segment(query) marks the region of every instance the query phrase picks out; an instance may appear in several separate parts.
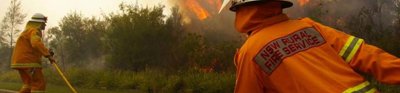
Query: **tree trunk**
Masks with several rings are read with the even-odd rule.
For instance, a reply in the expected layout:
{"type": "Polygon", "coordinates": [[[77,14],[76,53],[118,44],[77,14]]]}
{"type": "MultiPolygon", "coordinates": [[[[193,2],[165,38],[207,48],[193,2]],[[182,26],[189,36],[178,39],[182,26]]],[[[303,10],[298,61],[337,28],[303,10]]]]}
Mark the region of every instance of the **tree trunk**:
{"type": "Polygon", "coordinates": [[[9,54],[9,58],[8,62],[11,62],[12,60],[13,46],[12,47],[13,39],[14,26],[12,25],[11,29],[10,40],[10,47],[9,54]]]}

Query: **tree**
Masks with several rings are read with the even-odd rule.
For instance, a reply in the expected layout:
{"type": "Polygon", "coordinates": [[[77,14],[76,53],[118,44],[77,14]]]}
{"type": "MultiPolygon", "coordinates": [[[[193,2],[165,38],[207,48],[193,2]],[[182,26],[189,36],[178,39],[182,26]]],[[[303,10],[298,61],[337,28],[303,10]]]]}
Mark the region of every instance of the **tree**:
{"type": "Polygon", "coordinates": [[[166,29],[165,23],[163,19],[165,17],[162,13],[162,7],[158,7],[139,9],[138,7],[122,4],[121,3],[120,8],[122,12],[121,14],[112,14],[106,18],[109,24],[109,27],[107,31],[107,39],[110,51],[109,65],[113,68],[125,69],[134,70],[140,70],[148,66],[156,66],[155,64],[169,63],[172,58],[169,55],[171,46],[173,39],[172,30],[166,29]]]}
{"type": "Polygon", "coordinates": [[[60,63],[63,63],[63,66],[66,66],[64,65],[65,59],[65,52],[64,52],[65,50],[63,46],[64,46],[64,42],[63,44],[65,38],[62,34],[62,32],[59,27],[53,27],[48,29],[49,34],[48,37],[52,40],[49,43],[49,47],[52,48],[56,58],[60,60],[56,60],[60,63]]]}
{"type": "Polygon", "coordinates": [[[0,49],[2,47],[6,47],[4,46],[8,43],[6,43],[6,39],[2,36],[6,35],[4,34],[5,30],[4,32],[2,28],[0,30],[0,49]]]}
{"type": "Polygon", "coordinates": [[[165,19],[165,17],[162,13],[162,6],[150,8],[140,8],[128,5],[120,4],[121,13],[117,14],[111,14],[106,18],[108,23],[106,40],[110,51],[107,62],[111,69],[118,69],[138,71],[146,69],[156,69],[171,70],[175,71],[200,68],[201,69],[213,69],[223,71],[230,67],[233,67],[232,61],[235,50],[238,46],[238,42],[214,42],[217,41],[221,41],[222,37],[216,38],[208,38],[219,32],[220,29],[211,28],[207,29],[206,34],[200,34],[196,32],[185,30],[199,30],[197,29],[189,28],[185,29],[188,25],[183,23],[181,15],[178,8],[172,8],[172,12],[170,16],[165,19]]]}
{"type": "Polygon", "coordinates": [[[152,69],[159,69],[173,71],[184,70],[196,68],[210,68],[222,71],[233,66],[232,61],[235,50],[238,46],[238,42],[223,42],[217,38],[213,38],[207,39],[207,37],[215,37],[215,33],[222,29],[209,28],[207,32],[203,35],[198,33],[187,31],[188,26],[183,23],[181,14],[178,8],[173,8],[170,16],[166,17],[163,13],[163,6],[158,6],[151,8],[140,8],[136,6],[121,4],[119,13],[112,13],[104,17],[105,20],[100,19],[83,17],[81,14],[73,13],[66,15],[61,21],[59,27],[49,29],[51,41],[50,45],[55,51],[62,62],[71,63],[78,63],[79,67],[81,62],[88,66],[92,66],[93,62],[105,62],[110,69],[127,70],[139,71],[147,68],[152,69]]]}
{"type": "Polygon", "coordinates": [[[61,57],[63,61],[67,61],[70,63],[75,63],[79,65],[84,62],[87,63],[89,62],[85,62],[91,59],[92,58],[101,58],[99,57],[103,55],[103,48],[104,35],[106,26],[105,22],[95,18],[96,17],[88,18],[84,17],[80,14],[79,14],[75,12],[69,14],[62,19],[60,23],[59,28],[51,28],[49,31],[51,35],[55,38],[51,42],[51,47],[55,48],[57,52],[62,53],[61,57]]]}
{"type": "Polygon", "coordinates": [[[2,45],[0,48],[1,49],[0,51],[2,51],[1,56],[10,56],[7,58],[3,59],[3,61],[7,60],[6,63],[8,64],[3,65],[2,69],[3,68],[9,64],[11,60],[12,50],[13,49],[12,47],[15,42],[14,37],[15,39],[15,35],[19,33],[21,30],[17,28],[24,23],[22,23],[24,19],[26,16],[26,14],[22,13],[21,4],[21,2],[17,0],[11,0],[10,5],[6,14],[2,21],[2,23],[0,27],[0,44],[2,45]],[[8,45],[4,43],[6,43],[7,43],[7,36],[9,40],[8,42],[8,45]],[[4,47],[3,45],[4,44],[4,47]]]}
{"type": "Polygon", "coordinates": [[[24,19],[26,16],[26,14],[22,13],[21,4],[21,2],[17,0],[11,0],[10,7],[9,6],[8,11],[2,21],[1,30],[6,37],[9,37],[9,47],[12,47],[15,42],[14,37],[15,39],[15,35],[19,33],[22,30],[16,28],[21,25],[24,20],[24,19]]]}

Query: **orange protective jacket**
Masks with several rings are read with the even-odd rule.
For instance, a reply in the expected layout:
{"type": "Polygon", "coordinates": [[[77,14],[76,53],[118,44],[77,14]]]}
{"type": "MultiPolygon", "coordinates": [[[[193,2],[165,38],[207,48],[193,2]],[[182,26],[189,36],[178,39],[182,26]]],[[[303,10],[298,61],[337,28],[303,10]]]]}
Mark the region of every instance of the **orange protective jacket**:
{"type": "Polygon", "coordinates": [[[16,45],[13,51],[11,67],[12,68],[16,69],[17,68],[24,68],[41,67],[41,60],[42,56],[50,56],[49,51],[44,45],[41,39],[42,36],[40,31],[39,28],[40,25],[35,25],[35,23],[28,23],[25,30],[21,34],[16,43],[16,45]]]}
{"type": "MultiPolygon", "coordinates": [[[[372,75],[380,82],[388,84],[400,84],[400,59],[374,46],[366,44],[362,39],[355,37],[323,25],[306,18],[299,20],[291,20],[284,14],[279,15],[265,18],[266,21],[253,26],[254,21],[249,18],[236,28],[241,32],[245,32],[249,29],[254,32],[248,38],[244,44],[237,52],[235,56],[235,63],[237,70],[235,92],[238,93],[349,93],[353,92],[372,93],[377,90],[372,86],[360,75],[356,71],[367,73],[372,75]],[[246,26],[248,22],[251,26],[246,26]]],[[[250,16],[257,18],[264,18],[254,15],[250,16]]]]}

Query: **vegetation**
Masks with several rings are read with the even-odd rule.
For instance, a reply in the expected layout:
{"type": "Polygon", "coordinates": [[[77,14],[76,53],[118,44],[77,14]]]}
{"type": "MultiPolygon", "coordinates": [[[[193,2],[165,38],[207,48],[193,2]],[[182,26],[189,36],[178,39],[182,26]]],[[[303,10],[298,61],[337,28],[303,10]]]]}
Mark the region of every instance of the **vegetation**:
{"type": "MultiPolygon", "coordinates": [[[[81,93],[143,93],[139,91],[129,90],[113,91],[101,89],[93,89],[81,88],[77,88],[78,92],[81,93]]],[[[71,93],[71,92],[67,86],[57,85],[49,84],[48,83],[46,92],[49,93],[71,93]]],[[[6,82],[2,81],[1,83],[0,81],[0,89],[5,89],[12,90],[16,91],[19,90],[22,85],[22,83],[20,82],[6,82]]]]}
{"type": "Polygon", "coordinates": [[[4,70],[9,69],[9,62],[11,58],[12,48],[16,40],[15,39],[19,33],[20,32],[23,30],[18,28],[18,27],[23,24],[24,19],[26,16],[27,15],[23,13],[21,7],[21,2],[18,0],[11,0],[10,5],[8,8],[7,12],[2,20],[0,24],[0,55],[2,55],[2,57],[0,59],[1,62],[5,61],[5,63],[0,63],[0,68],[4,68],[0,70],[4,70]]]}
{"type": "MultiPolygon", "coordinates": [[[[180,72],[172,73],[166,71],[151,69],[147,69],[142,71],[136,72],[132,71],[112,70],[95,70],[81,69],[76,68],[72,69],[69,69],[66,71],[72,84],[76,87],[78,87],[78,91],[86,91],[83,89],[97,89],[117,91],[153,92],[157,93],[161,92],[174,93],[180,92],[181,93],[221,93],[232,93],[233,91],[235,78],[233,72],[218,73],[214,72],[208,73],[195,70],[184,71],[180,72]]],[[[44,71],[46,78],[46,82],[51,82],[51,86],[57,85],[66,87],[64,82],[55,71],[54,69],[45,69],[44,71]]],[[[5,82],[20,82],[20,80],[16,71],[12,71],[4,73],[0,76],[0,81],[5,82]]],[[[7,87],[10,89],[16,88],[15,87],[7,87]]]]}
{"type": "MultiPolygon", "coordinates": [[[[163,15],[163,6],[148,7],[143,8],[122,3],[119,7],[119,11],[101,16],[85,17],[81,14],[73,12],[65,16],[60,22],[59,26],[50,28],[44,41],[55,51],[58,63],[63,69],[73,85],[78,87],[78,91],[86,91],[83,89],[95,89],[112,91],[131,92],[170,92],[197,93],[201,92],[212,93],[232,93],[235,81],[235,76],[233,62],[233,56],[237,48],[239,48],[242,42],[241,38],[225,39],[221,34],[221,27],[212,27],[199,25],[192,21],[186,23],[178,8],[172,8],[172,15],[163,15]],[[198,30],[205,30],[202,32],[195,32],[198,30]]],[[[316,0],[305,6],[305,14],[315,20],[341,30],[347,33],[363,38],[369,43],[378,46],[391,53],[399,57],[400,55],[400,43],[398,35],[400,35],[400,2],[396,0],[391,3],[384,2],[374,3],[366,3],[371,5],[363,6],[357,11],[348,15],[348,18],[341,18],[334,9],[326,4],[342,4],[345,0],[316,0]],[[396,21],[387,23],[383,16],[388,16],[396,21]],[[383,11],[392,11],[392,15],[383,14],[383,11]],[[393,8],[385,8],[382,6],[393,6],[393,8]]],[[[47,81],[51,86],[64,87],[64,82],[52,68],[51,65],[45,65],[45,73],[47,81]]],[[[2,88],[1,82],[12,82],[9,84],[17,86],[13,82],[20,82],[18,73],[14,71],[2,70],[7,68],[1,68],[0,72],[0,88],[2,88]]],[[[8,66],[4,64],[10,62],[3,56],[10,56],[11,48],[4,41],[0,41],[0,61],[3,67],[8,66]]],[[[378,87],[382,92],[391,93],[400,90],[397,86],[380,84],[370,78],[378,87]]],[[[205,20],[204,22],[208,22],[213,25],[224,26],[213,21],[205,20]]],[[[378,0],[366,0],[369,2],[378,2],[378,0]]]]}
{"type": "MultiPolygon", "coordinates": [[[[92,88],[116,91],[125,91],[127,90],[145,92],[172,92],[170,93],[181,92],[188,93],[211,92],[217,93],[224,92],[233,92],[235,76],[233,68],[233,55],[239,45],[238,40],[217,40],[223,43],[212,43],[216,39],[210,39],[200,33],[185,31],[185,26],[191,24],[184,24],[179,9],[173,7],[172,14],[168,17],[163,14],[163,6],[157,6],[149,8],[142,8],[122,3],[120,6],[120,11],[106,15],[100,18],[96,17],[85,17],[81,14],[74,12],[65,16],[60,22],[59,27],[53,27],[48,30],[49,34],[44,41],[48,41],[47,45],[54,50],[59,64],[64,69],[72,84],[79,88],[92,88]]],[[[52,67],[45,67],[46,80],[52,84],[57,85],[65,85],[56,72],[51,70],[52,67]]],[[[18,73],[13,71],[5,71],[0,76],[0,81],[13,82],[20,82],[18,73]]],[[[212,28],[209,34],[217,32],[212,28]]]]}

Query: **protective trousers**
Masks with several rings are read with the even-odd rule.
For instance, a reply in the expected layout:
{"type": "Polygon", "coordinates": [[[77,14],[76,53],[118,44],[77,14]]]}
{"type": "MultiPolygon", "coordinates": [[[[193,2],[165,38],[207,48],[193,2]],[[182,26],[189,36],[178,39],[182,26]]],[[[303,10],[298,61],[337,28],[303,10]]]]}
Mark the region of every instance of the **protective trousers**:
{"type": "Polygon", "coordinates": [[[43,71],[42,73],[42,68],[26,68],[22,69],[17,69],[19,72],[21,78],[23,82],[23,85],[21,89],[20,88],[20,93],[43,93],[45,92],[46,84],[44,78],[43,71]]]}

